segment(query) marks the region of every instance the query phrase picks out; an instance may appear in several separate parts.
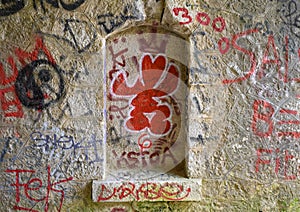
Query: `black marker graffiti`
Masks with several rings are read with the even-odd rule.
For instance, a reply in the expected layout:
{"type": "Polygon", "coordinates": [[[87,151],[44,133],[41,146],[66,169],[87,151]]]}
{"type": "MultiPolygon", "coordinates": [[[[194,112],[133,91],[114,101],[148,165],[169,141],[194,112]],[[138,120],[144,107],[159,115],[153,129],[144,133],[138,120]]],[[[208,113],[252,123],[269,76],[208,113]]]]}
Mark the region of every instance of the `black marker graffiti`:
{"type": "Polygon", "coordinates": [[[300,32],[299,34],[300,28],[300,13],[298,12],[298,8],[297,4],[294,0],[290,1],[285,1],[279,0],[277,1],[282,3],[282,7],[276,12],[280,12],[280,16],[283,22],[289,29],[290,33],[291,33],[298,38],[300,38],[300,32]]]}
{"type": "MultiPolygon", "coordinates": [[[[63,0],[32,0],[34,9],[38,12],[38,7],[37,2],[39,2],[41,8],[44,13],[46,12],[45,3],[49,4],[53,7],[56,8],[60,8],[60,6],[64,9],[68,11],[72,11],[76,9],[82,5],[85,1],[85,0],[68,1],[67,3],[63,0]]],[[[24,8],[25,6],[25,1],[23,0],[0,0],[0,16],[9,16],[14,14],[18,12],[24,8]]]]}
{"type": "Polygon", "coordinates": [[[67,43],[75,50],[79,53],[81,53],[86,51],[93,45],[96,40],[97,36],[96,29],[95,30],[92,24],[82,20],[74,19],[67,19],[61,21],[64,27],[63,31],[64,35],[50,34],[41,32],[40,34],[47,36],[53,37],[58,40],[61,40],[67,43]],[[76,33],[75,29],[81,29],[81,31],[76,33]]]}
{"type": "Polygon", "coordinates": [[[202,110],[201,109],[200,104],[197,97],[194,96],[193,99],[195,103],[199,113],[200,114],[204,111],[202,110]]]}
{"type": "Polygon", "coordinates": [[[203,146],[205,144],[203,136],[200,134],[199,133],[197,137],[190,137],[191,141],[201,143],[203,146]]]}
{"type": "MultiPolygon", "coordinates": [[[[56,8],[59,8],[59,2],[63,9],[70,11],[72,11],[76,9],[80,6],[86,1],[84,0],[69,1],[67,1],[71,3],[66,3],[65,1],[61,0],[38,0],[44,13],[45,11],[46,13],[45,2],[56,8]]],[[[37,10],[38,10],[36,0],[33,0],[33,5],[36,11],[37,10]]]]}
{"type": "Polygon", "coordinates": [[[201,7],[201,5],[199,4],[193,4],[186,2],[186,7],[191,7],[192,11],[194,7],[201,7]]]}
{"type": "Polygon", "coordinates": [[[117,128],[113,126],[109,128],[109,134],[110,142],[113,144],[120,144],[121,141],[125,140],[127,142],[127,146],[135,142],[133,142],[130,140],[132,136],[132,135],[129,134],[129,135],[124,132],[123,133],[124,120],[120,120],[119,123],[118,130],[117,128]]]}
{"type": "Polygon", "coordinates": [[[1,0],[0,9],[0,16],[8,16],[18,12],[19,11],[24,8],[25,5],[24,0],[1,0]]]}
{"type": "Polygon", "coordinates": [[[252,29],[254,28],[259,30],[265,36],[274,34],[270,27],[270,22],[269,24],[268,20],[264,20],[264,22],[260,22],[254,23],[253,18],[253,16],[248,14],[247,14],[240,16],[240,20],[241,20],[245,23],[244,28],[245,26],[245,30],[252,29]]]}
{"type": "Polygon", "coordinates": [[[64,81],[60,69],[57,65],[52,63],[47,60],[36,60],[31,63],[25,66],[19,73],[15,83],[16,93],[19,99],[23,105],[29,108],[33,108],[39,110],[45,109],[53,103],[58,102],[64,94],[65,90],[64,81]]]}
{"type": "Polygon", "coordinates": [[[22,150],[23,142],[17,138],[15,137],[6,137],[4,138],[0,138],[0,163],[4,163],[2,162],[9,163],[13,163],[17,160],[19,155],[22,150]]]}
{"type": "Polygon", "coordinates": [[[4,140],[4,144],[5,143],[0,155],[0,162],[3,162],[4,160],[4,158],[5,156],[10,143],[10,138],[5,138],[7,139],[0,140],[1,144],[4,140]]]}
{"type": "Polygon", "coordinates": [[[192,53],[193,51],[193,57],[195,61],[196,64],[194,65],[197,67],[191,67],[190,70],[190,82],[192,85],[205,84],[209,84],[211,83],[205,80],[205,81],[199,80],[203,77],[195,77],[199,74],[200,75],[215,77],[220,77],[220,74],[218,73],[214,73],[208,68],[204,66],[203,65],[203,61],[199,58],[203,58],[203,55],[205,55],[205,52],[203,52],[197,48],[197,45],[196,36],[200,35],[201,36],[205,36],[205,33],[201,31],[196,31],[198,32],[194,32],[192,36],[193,46],[194,47],[192,53]]]}
{"type": "Polygon", "coordinates": [[[98,25],[102,26],[106,34],[110,33],[117,28],[123,25],[126,21],[127,20],[139,19],[141,15],[136,12],[139,11],[136,7],[136,5],[126,5],[123,10],[123,11],[119,16],[115,16],[111,13],[104,14],[102,15],[98,15],[98,25]]]}

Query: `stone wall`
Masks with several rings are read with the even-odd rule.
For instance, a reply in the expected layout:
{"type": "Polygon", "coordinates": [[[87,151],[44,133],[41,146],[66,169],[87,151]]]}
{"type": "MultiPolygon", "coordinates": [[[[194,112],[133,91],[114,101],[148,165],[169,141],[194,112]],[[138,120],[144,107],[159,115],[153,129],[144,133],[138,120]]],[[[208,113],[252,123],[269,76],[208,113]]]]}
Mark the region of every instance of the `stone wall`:
{"type": "Polygon", "coordinates": [[[0,4],[0,164],[0,211],[216,211],[300,211],[300,155],[299,150],[300,128],[300,87],[299,59],[300,55],[300,2],[296,0],[256,0],[252,1],[228,0],[181,1],[177,0],[128,0],[124,2],[103,0],[2,0],[0,4]]]}

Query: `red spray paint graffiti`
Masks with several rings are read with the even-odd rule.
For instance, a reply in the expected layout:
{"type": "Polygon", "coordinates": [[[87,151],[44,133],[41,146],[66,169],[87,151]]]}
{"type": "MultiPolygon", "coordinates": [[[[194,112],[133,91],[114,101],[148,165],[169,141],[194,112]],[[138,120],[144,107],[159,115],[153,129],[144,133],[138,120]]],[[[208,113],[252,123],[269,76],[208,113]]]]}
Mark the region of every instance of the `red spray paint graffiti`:
{"type": "Polygon", "coordinates": [[[128,197],[134,198],[137,201],[142,199],[145,200],[155,200],[160,199],[158,200],[176,201],[183,200],[189,196],[192,188],[185,189],[183,185],[179,185],[178,183],[170,183],[158,184],[151,182],[143,183],[138,188],[135,184],[131,182],[127,182],[117,187],[115,187],[110,191],[105,185],[101,185],[101,189],[100,194],[98,197],[98,202],[105,201],[116,198],[120,200],[124,199],[128,197]]]}
{"type": "MultiPolygon", "coordinates": [[[[126,66],[125,53],[128,52],[128,48],[124,48],[121,50],[117,52],[116,51],[113,47],[112,45],[108,47],[108,49],[111,55],[112,63],[112,68],[109,72],[109,79],[112,80],[113,80],[113,74],[117,72],[118,70],[118,68],[123,68],[126,66]]],[[[125,119],[127,117],[126,116],[123,111],[127,108],[128,108],[128,105],[121,107],[117,105],[110,105],[108,109],[110,112],[120,114],[115,116],[111,114],[109,118],[113,121],[114,117],[125,119]]],[[[123,98],[117,98],[111,95],[113,94],[109,93],[108,92],[107,98],[112,102],[126,102],[127,104],[127,100],[123,98]]],[[[112,41],[116,44],[120,42],[124,43],[126,42],[126,38],[117,39],[117,38],[112,41]]]]}
{"type": "Polygon", "coordinates": [[[187,13],[189,13],[188,9],[184,8],[174,8],[173,11],[176,16],[178,16],[180,12],[182,12],[181,17],[187,19],[186,21],[180,21],[179,23],[182,25],[188,24],[192,22],[192,17],[187,13]]]}
{"type": "MultiPolygon", "coordinates": [[[[262,100],[255,100],[253,106],[253,112],[252,129],[255,135],[257,135],[261,137],[268,137],[272,135],[274,127],[275,124],[280,126],[285,125],[299,125],[300,127],[300,123],[299,118],[295,118],[296,114],[299,113],[295,110],[291,110],[283,108],[279,109],[279,114],[288,115],[293,115],[294,119],[283,120],[279,120],[278,122],[273,123],[273,118],[275,109],[273,107],[269,102],[262,100]],[[265,126],[260,128],[259,127],[259,126],[265,126]],[[267,130],[260,129],[263,128],[267,130]]],[[[300,138],[300,132],[298,131],[278,131],[277,134],[278,137],[285,137],[289,136],[295,138],[300,138]]]]}
{"type": "Polygon", "coordinates": [[[153,59],[150,55],[144,55],[142,58],[140,74],[133,85],[129,85],[127,81],[128,73],[124,73],[123,71],[119,71],[112,81],[111,92],[115,96],[127,98],[131,98],[130,103],[132,107],[129,117],[126,121],[126,126],[129,131],[138,132],[147,129],[154,135],[160,135],[167,134],[171,128],[171,107],[165,103],[163,105],[160,99],[162,97],[171,96],[178,89],[180,75],[178,67],[172,63],[167,66],[167,60],[165,56],[160,55],[153,59]]]}
{"type": "MultiPolygon", "coordinates": [[[[294,180],[297,178],[296,174],[291,174],[289,173],[289,169],[293,170],[297,169],[297,168],[293,169],[291,169],[290,165],[290,161],[294,159],[295,157],[294,155],[290,154],[288,150],[284,150],[284,158],[280,158],[279,154],[281,150],[277,149],[265,149],[261,148],[256,150],[257,158],[255,164],[255,171],[256,173],[260,172],[260,168],[263,166],[267,166],[265,165],[271,166],[273,161],[275,163],[274,168],[275,175],[276,174],[278,174],[280,169],[283,165],[284,180],[294,180]],[[284,163],[281,162],[284,161],[284,163]],[[271,160],[273,159],[274,161],[271,160]]],[[[298,171],[300,175],[300,166],[299,167],[298,165],[298,171]]]]}
{"type": "MultiPolygon", "coordinates": [[[[140,35],[137,39],[139,50],[144,53],[159,54],[165,54],[166,48],[168,41],[169,35],[164,35],[160,37],[161,34],[157,33],[159,22],[153,22],[153,24],[150,28],[151,33],[149,38],[148,33],[144,36],[145,31],[140,31],[136,32],[140,35]]],[[[120,38],[113,39],[113,43],[114,44],[108,47],[109,52],[111,56],[112,66],[110,72],[109,70],[109,74],[110,84],[113,79],[113,75],[121,69],[125,69],[123,68],[126,67],[126,63],[132,61],[138,71],[139,67],[138,60],[136,56],[131,56],[126,55],[129,49],[123,46],[118,48],[113,48],[114,45],[121,44],[125,44],[127,41],[125,37],[120,38]]],[[[110,112],[109,119],[112,120],[115,118],[123,120],[126,119],[125,110],[130,106],[127,104],[129,100],[122,98],[113,96],[111,93],[108,93],[107,97],[109,101],[110,100],[112,104],[109,106],[108,111],[110,112]],[[122,105],[117,105],[112,103],[113,102],[117,102],[122,105]]]]}
{"type": "MultiPolygon", "coordinates": [[[[128,48],[125,48],[121,50],[116,53],[115,52],[113,48],[113,46],[109,46],[108,48],[110,52],[110,53],[112,56],[113,65],[113,69],[116,69],[117,67],[117,65],[123,67],[125,67],[126,63],[125,61],[125,57],[124,55],[127,51],[128,53],[128,48]],[[118,58],[122,59],[120,60],[116,59],[118,58]]],[[[124,44],[126,42],[126,38],[122,38],[121,40],[124,44]]],[[[120,40],[116,39],[115,38],[114,43],[118,43],[119,41],[120,40]]]]}
{"type": "Polygon", "coordinates": [[[171,151],[170,148],[166,147],[163,151],[164,152],[160,151],[148,152],[150,151],[136,152],[132,151],[127,153],[128,152],[124,151],[119,156],[115,150],[111,151],[116,159],[116,165],[118,169],[129,168],[131,169],[136,168],[145,168],[148,166],[152,166],[163,165],[171,161],[174,165],[178,164],[178,161],[175,156],[171,151]]]}
{"type": "MultiPolygon", "coordinates": [[[[239,33],[233,36],[232,41],[232,46],[237,50],[249,56],[250,58],[251,63],[251,67],[250,69],[244,76],[238,77],[234,79],[224,79],[223,82],[225,84],[231,84],[236,82],[240,82],[245,80],[249,78],[255,71],[256,65],[257,65],[257,61],[254,53],[238,45],[237,40],[242,37],[253,34],[258,32],[259,31],[255,29],[251,29],[244,32],[239,33]]],[[[227,38],[221,38],[221,39],[218,43],[220,51],[220,52],[224,54],[225,52],[229,50],[229,42],[227,38]],[[222,42],[226,42],[226,46],[227,45],[223,51],[222,46],[222,42]]]]}
{"type": "MultiPolygon", "coordinates": [[[[180,25],[184,25],[192,23],[193,19],[189,14],[189,13],[188,9],[184,8],[175,8],[174,7],[173,12],[175,16],[179,16],[181,12],[181,19],[186,20],[184,21],[180,21],[179,23],[180,25]]],[[[212,28],[217,32],[222,32],[226,27],[226,23],[224,18],[222,17],[216,17],[212,22],[212,28]]],[[[210,23],[211,19],[209,15],[207,13],[203,12],[198,12],[196,16],[196,19],[199,24],[204,26],[208,26],[210,23]]]]}
{"type": "Polygon", "coordinates": [[[31,208],[27,208],[20,206],[19,205],[21,199],[20,194],[20,190],[23,186],[25,194],[25,195],[28,199],[37,203],[40,202],[45,201],[44,211],[47,212],[49,208],[49,200],[50,192],[60,193],[61,197],[60,198],[60,205],[56,210],[61,211],[62,206],[64,199],[65,192],[63,190],[59,190],[55,188],[58,185],[72,180],[73,178],[72,177],[65,179],[59,181],[54,183],[51,183],[51,170],[49,165],[47,168],[47,177],[46,194],[45,196],[38,199],[35,197],[31,196],[29,192],[32,191],[36,191],[42,189],[43,185],[42,180],[38,178],[33,178],[29,180],[29,181],[25,183],[21,183],[20,176],[20,174],[30,173],[34,174],[36,172],[33,170],[27,170],[19,169],[11,170],[9,169],[5,171],[8,173],[15,173],[16,179],[15,183],[10,185],[15,187],[16,191],[16,205],[12,208],[15,210],[21,210],[26,211],[39,212],[38,211],[31,208]]]}
{"type": "MultiPolygon", "coordinates": [[[[16,87],[15,83],[18,77],[20,70],[25,67],[25,66],[33,61],[37,61],[40,54],[44,54],[46,57],[49,64],[56,65],[55,61],[50,52],[44,44],[41,37],[37,37],[34,50],[31,52],[27,52],[20,49],[19,48],[15,50],[15,54],[18,58],[18,59],[21,64],[21,66],[19,71],[17,65],[13,56],[8,57],[7,62],[11,69],[11,73],[8,77],[9,70],[4,70],[3,63],[0,63],[0,97],[1,107],[4,113],[4,117],[12,117],[21,118],[24,116],[23,107],[21,102],[16,92],[16,87]]],[[[32,99],[32,93],[28,91],[26,95],[28,99],[32,99]]],[[[42,97],[47,99],[47,96],[42,97]]]]}
{"type": "Polygon", "coordinates": [[[168,34],[162,34],[158,33],[158,25],[160,25],[156,22],[153,22],[150,32],[151,33],[149,37],[144,37],[143,34],[144,33],[143,31],[139,31],[138,34],[140,35],[137,39],[140,52],[154,54],[165,54],[166,52],[169,36],[168,34]]]}
{"type": "Polygon", "coordinates": [[[37,60],[40,54],[45,54],[45,55],[50,63],[55,64],[57,64],[56,63],[53,57],[50,52],[45,45],[42,38],[41,37],[37,37],[36,40],[36,42],[34,50],[31,52],[27,52],[23,50],[18,48],[15,52],[21,64],[24,66],[29,62],[36,60],[37,60]],[[29,61],[26,61],[27,60],[29,61]]]}
{"type": "MultiPolygon", "coordinates": [[[[289,65],[289,39],[286,35],[284,39],[285,49],[285,54],[283,59],[284,61],[284,74],[280,70],[280,66],[282,63],[279,57],[279,54],[275,42],[273,35],[269,35],[267,45],[264,51],[262,62],[257,72],[258,80],[265,76],[265,72],[267,65],[273,65],[277,66],[278,75],[278,79],[282,80],[285,84],[292,81],[299,82],[300,78],[295,78],[289,77],[289,73],[288,69],[289,65]],[[272,54],[275,59],[269,59],[272,54]]],[[[238,39],[260,32],[258,29],[251,29],[234,35],[232,36],[231,44],[229,38],[223,37],[219,40],[218,45],[219,50],[221,54],[226,54],[230,49],[230,44],[235,49],[250,57],[251,66],[249,71],[243,76],[240,76],[233,79],[224,79],[222,84],[228,84],[239,83],[248,79],[254,74],[258,63],[256,58],[255,53],[242,47],[238,43],[238,39]]]]}
{"type": "Polygon", "coordinates": [[[112,207],[111,212],[126,212],[128,211],[124,208],[123,208],[119,207],[121,208],[115,207],[117,208],[113,208],[112,207]]]}
{"type": "Polygon", "coordinates": [[[151,148],[153,143],[152,142],[148,137],[150,137],[146,134],[142,134],[138,139],[138,143],[141,153],[145,151],[145,149],[149,149],[151,148]]]}
{"type": "Polygon", "coordinates": [[[4,87],[0,90],[0,97],[1,107],[4,113],[5,118],[6,117],[15,117],[19,118],[23,117],[24,113],[23,112],[21,103],[17,97],[16,93],[15,92],[15,87],[13,83],[14,83],[17,77],[18,73],[18,71],[14,60],[13,57],[8,57],[7,61],[11,68],[12,72],[11,76],[7,78],[7,75],[3,67],[3,63],[0,63],[0,85],[4,87]],[[8,96],[10,93],[10,99],[8,96]]]}

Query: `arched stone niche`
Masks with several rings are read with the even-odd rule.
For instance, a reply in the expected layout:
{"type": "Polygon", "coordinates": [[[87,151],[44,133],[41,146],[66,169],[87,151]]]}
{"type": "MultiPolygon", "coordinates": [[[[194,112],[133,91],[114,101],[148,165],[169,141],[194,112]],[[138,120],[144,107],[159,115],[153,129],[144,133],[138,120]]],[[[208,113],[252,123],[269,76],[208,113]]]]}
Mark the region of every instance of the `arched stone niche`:
{"type": "Polygon", "coordinates": [[[186,178],[186,160],[189,150],[188,122],[189,100],[189,74],[188,70],[190,59],[190,42],[183,36],[168,30],[157,24],[150,26],[138,26],[111,35],[106,38],[103,52],[105,56],[104,71],[104,114],[105,118],[104,131],[106,154],[105,178],[101,181],[93,181],[93,201],[144,201],[151,200],[158,201],[170,199],[179,200],[196,200],[200,196],[199,187],[200,181],[186,178]],[[145,193],[149,186],[160,194],[156,197],[145,193]],[[131,194],[118,196],[117,192],[121,193],[127,189],[131,190],[131,194]],[[191,183],[195,189],[191,191],[191,183]],[[115,191],[111,197],[111,191],[115,191]],[[173,191],[169,195],[167,191],[173,191]],[[132,194],[137,191],[137,195],[132,194]]]}

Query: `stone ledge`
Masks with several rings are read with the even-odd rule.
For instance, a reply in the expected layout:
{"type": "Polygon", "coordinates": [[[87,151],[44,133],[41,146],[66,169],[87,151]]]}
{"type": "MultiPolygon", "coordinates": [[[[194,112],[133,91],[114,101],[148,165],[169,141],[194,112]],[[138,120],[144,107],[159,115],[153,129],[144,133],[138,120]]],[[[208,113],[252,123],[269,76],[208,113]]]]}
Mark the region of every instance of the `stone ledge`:
{"type": "Polygon", "coordinates": [[[199,179],[193,179],[181,178],[181,179],[162,181],[164,180],[148,180],[126,181],[122,181],[114,180],[104,181],[94,180],[92,187],[92,198],[94,202],[119,202],[142,201],[199,201],[201,198],[201,189],[202,181],[199,179]]]}

